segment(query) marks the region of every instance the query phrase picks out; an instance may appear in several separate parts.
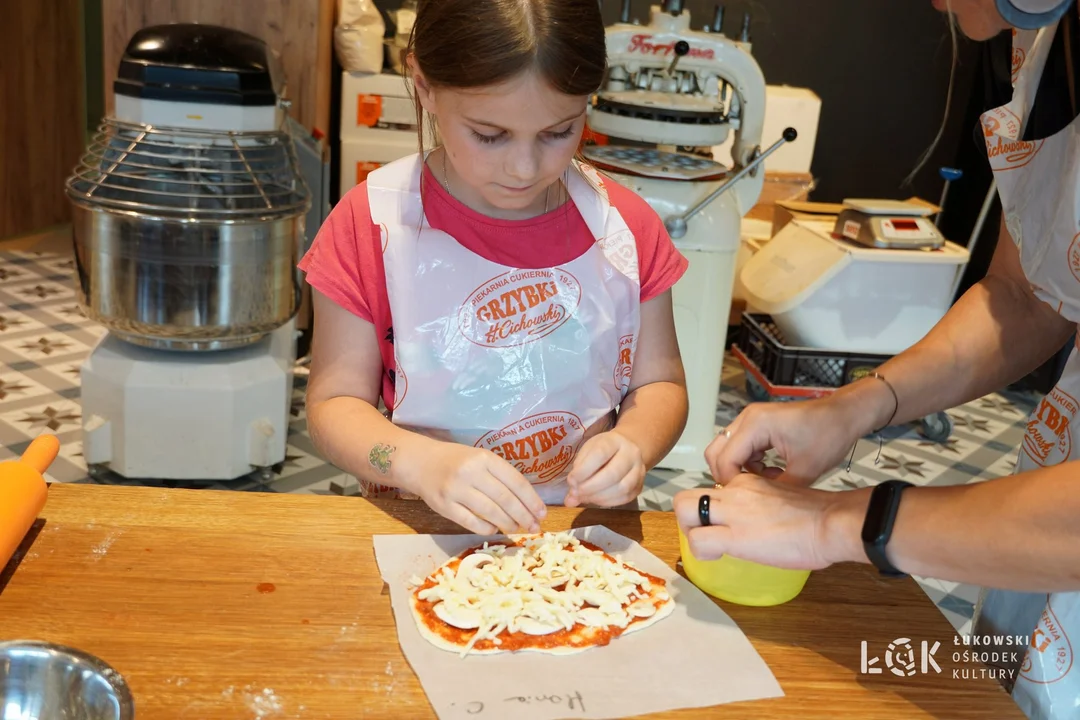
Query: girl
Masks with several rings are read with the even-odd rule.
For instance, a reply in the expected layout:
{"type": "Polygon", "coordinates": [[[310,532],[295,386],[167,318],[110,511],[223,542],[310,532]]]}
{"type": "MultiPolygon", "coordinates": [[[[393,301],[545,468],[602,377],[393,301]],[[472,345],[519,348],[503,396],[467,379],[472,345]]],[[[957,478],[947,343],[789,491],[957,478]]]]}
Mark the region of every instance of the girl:
{"type": "Polygon", "coordinates": [[[420,0],[407,59],[418,107],[421,152],[380,168],[342,198],[300,265],[314,291],[315,326],[308,394],[308,423],[313,442],[330,462],[357,477],[366,496],[417,496],[438,512],[475,533],[538,531],[547,504],[619,506],[636,501],[647,471],[667,454],[684,428],[688,403],[669,290],[687,268],[656,215],[639,197],[575,159],[582,138],[588,101],[604,80],[606,48],[602,20],[596,0],[420,0]],[[434,122],[441,141],[433,151],[424,149],[424,115],[434,122]],[[376,408],[380,395],[388,414],[376,408]]]}

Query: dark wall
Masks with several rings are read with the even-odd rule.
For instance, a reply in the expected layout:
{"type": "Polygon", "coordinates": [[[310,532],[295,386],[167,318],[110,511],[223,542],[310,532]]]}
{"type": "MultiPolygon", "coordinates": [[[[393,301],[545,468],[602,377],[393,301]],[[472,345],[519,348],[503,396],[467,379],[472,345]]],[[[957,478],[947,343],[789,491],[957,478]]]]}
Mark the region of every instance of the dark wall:
{"type": "MultiPolygon", "coordinates": [[[[768,83],[808,87],[822,98],[821,121],[812,169],[819,183],[813,198],[835,202],[846,197],[905,197],[913,193],[936,200],[942,186],[936,168],[952,162],[956,142],[946,142],[909,189],[900,186],[938,131],[946,101],[951,55],[947,20],[924,0],[887,1],[881,0],[745,0],[726,3],[726,34],[736,36],[745,12],[750,12],[752,49],[768,83]]],[[[972,44],[962,42],[953,107],[965,107],[975,64],[972,44]]],[[[715,2],[686,0],[696,27],[711,19],[715,2]]],[[[646,20],[649,1],[636,0],[631,7],[646,20]]],[[[619,12],[614,0],[607,1],[604,14],[614,20],[619,12]]],[[[945,137],[956,138],[960,113],[952,113],[954,120],[945,137]]]]}
{"type": "MultiPolygon", "coordinates": [[[[738,35],[744,12],[750,12],[753,51],[769,84],[786,84],[810,88],[822,98],[822,112],[813,168],[818,183],[812,199],[831,201],[858,196],[901,198],[915,194],[936,201],[942,190],[937,168],[954,163],[959,137],[970,137],[959,128],[968,102],[977,55],[975,45],[962,39],[952,117],[944,142],[910,188],[901,184],[938,131],[946,101],[951,55],[947,20],[924,0],[734,0],[726,3],[726,34],[738,35]]],[[[685,7],[692,12],[692,25],[698,28],[712,20],[715,2],[686,0],[685,7]]],[[[605,24],[617,22],[622,0],[603,0],[605,24]]],[[[650,0],[632,0],[632,15],[647,23],[650,0]]],[[[401,5],[397,0],[376,0],[379,7],[388,11],[401,5]]]]}

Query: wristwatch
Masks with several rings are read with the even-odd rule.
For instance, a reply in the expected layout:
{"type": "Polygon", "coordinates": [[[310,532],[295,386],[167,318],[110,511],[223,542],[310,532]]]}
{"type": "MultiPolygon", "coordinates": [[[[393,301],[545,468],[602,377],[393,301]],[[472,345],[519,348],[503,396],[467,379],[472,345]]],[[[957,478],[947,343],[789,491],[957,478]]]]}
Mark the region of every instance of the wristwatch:
{"type": "Polygon", "coordinates": [[[861,535],[865,552],[870,561],[877,567],[882,575],[888,577],[906,577],[907,573],[902,572],[892,565],[886,555],[886,548],[892,533],[903,490],[912,486],[912,483],[896,479],[891,479],[878,484],[872,491],[861,535]]]}

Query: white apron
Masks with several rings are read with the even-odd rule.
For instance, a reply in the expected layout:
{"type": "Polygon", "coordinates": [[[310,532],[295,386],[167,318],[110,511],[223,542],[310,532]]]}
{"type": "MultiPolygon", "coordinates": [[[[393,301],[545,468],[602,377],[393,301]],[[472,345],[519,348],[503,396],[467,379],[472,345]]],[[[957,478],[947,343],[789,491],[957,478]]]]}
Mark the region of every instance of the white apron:
{"type": "MultiPolygon", "coordinates": [[[[618,210],[609,203],[600,175],[588,165],[576,165],[567,175],[567,191],[597,242],[579,258],[555,267],[536,269],[509,268],[481,257],[427,223],[420,197],[423,159],[417,154],[384,166],[367,176],[371,218],[383,231],[384,263],[393,327],[395,362],[395,402],[389,416],[396,425],[433,438],[477,447],[496,453],[525,475],[547,504],[562,504],[567,491],[566,476],[588,429],[610,415],[627,394],[639,330],[640,283],[635,239],[618,210]]],[[[395,495],[389,488],[360,483],[368,495],[395,495]]]]}
{"type": "MultiPolygon", "coordinates": [[[[989,159],[997,183],[1007,227],[1017,245],[1024,272],[1036,295],[1071,322],[1080,322],[1080,118],[1050,138],[1029,142],[1022,139],[1056,29],[1052,27],[1041,30],[1013,33],[1013,101],[981,116],[989,159]]],[[[1018,664],[1005,668],[1017,671],[1010,686],[1015,700],[1030,718],[1080,718],[1080,667],[1075,661],[1075,643],[1080,641],[1080,593],[1034,594],[992,590],[981,593],[972,633],[981,636],[1030,636],[1027,650],[1017,654],[1013,645],[1001,649],[1015,653],[1018,664]]],[[[1080,355],[1075,347],[1058,384],[1032,413],[1019,455],[1018,473],[1080,459],[1080,355]]],[[[1080,494],[1080,467],[1078,463],[1075,491],[1080,494]]]]}

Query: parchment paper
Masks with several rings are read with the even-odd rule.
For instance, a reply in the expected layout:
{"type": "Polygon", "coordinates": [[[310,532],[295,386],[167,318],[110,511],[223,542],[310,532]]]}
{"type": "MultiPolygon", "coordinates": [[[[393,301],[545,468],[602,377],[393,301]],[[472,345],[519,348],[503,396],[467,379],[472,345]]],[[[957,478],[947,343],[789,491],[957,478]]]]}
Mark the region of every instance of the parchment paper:
{"type": "Polygon", "coordinates": [[[614,639],[611,644],[569,656],[551,656],[529,652],[460,658],[458,654],[434,647],[420,636],[408,604],[407,580],[413,575],[425,577],[454,554],[491,539],[470,535],[375,535],[374,547],[383,580],[388,583],[401,647],[440,719],[511,718],[518,720],[553,720],[565,718],[618,718],[665,711],[784,696],[775,677],[734,622],[707,595],[636,543],[602,526],[589,526],[572,532],[665,581],[677,604],[671,615],[649,628],[614,639]]]}

